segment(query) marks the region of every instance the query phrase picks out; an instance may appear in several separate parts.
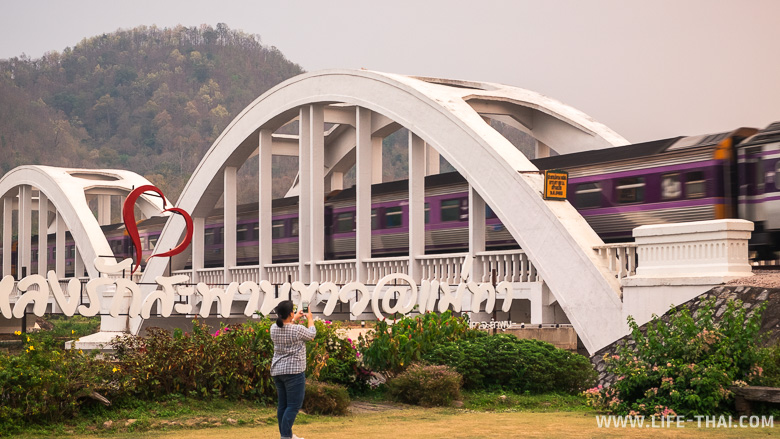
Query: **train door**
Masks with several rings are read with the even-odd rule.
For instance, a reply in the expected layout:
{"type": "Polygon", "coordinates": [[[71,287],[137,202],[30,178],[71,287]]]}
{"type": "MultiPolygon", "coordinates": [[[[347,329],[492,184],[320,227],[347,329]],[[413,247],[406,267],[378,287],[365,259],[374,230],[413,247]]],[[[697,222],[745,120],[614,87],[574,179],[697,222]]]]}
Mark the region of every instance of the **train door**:
{"type": "Polygon", "coordinates": [[[765,175],[763,168],[763,163],[761,155],[762,147],[754,147],[745,149],[745,154],[741,164],[742,175],[740,181],[739,199],[740,207],[740,217],[757,223],[765,220],[761,202],[765,183],[764,179],[765,175]]]}

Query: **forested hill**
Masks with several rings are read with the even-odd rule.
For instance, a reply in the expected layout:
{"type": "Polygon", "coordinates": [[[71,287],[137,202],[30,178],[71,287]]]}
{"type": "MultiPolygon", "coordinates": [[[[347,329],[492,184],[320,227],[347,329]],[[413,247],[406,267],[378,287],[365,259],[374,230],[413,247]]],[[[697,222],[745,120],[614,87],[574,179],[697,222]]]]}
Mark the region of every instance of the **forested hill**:
{"type": "Polygon", "coordinates": [[[276,84],[303,72],[300,66],[287,60],[275,47],[262,46],[259,38],[218,24],[215,29],[209,26],[162,28],[144,26],[89,38],[62,52],[49,52],[39,59],[24,57],[0,60],[0,175],[17,166],[31,164],[93,168],[117,168],[130,170],[145,176],[175,201],[207,149],[232,119],[253,100],[276,84]]]}

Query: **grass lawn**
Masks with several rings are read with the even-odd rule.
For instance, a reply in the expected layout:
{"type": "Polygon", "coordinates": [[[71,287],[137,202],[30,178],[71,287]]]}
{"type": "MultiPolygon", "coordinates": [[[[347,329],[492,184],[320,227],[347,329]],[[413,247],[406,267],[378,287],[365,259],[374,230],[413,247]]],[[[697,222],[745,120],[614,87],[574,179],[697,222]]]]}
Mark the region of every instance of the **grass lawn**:
{"type": "MultiPolygon", "coordinates": [[[[466,394],[462,408],[424,408],[390,404],[378,398],[357,400],[352,415],[339,417],[309,415],[303,414],[299,416],[294,430],[296,434],[307,439],[408,438],[546,438],[554,437],[579,438],[597,437],[632,438],[656,436],[680,438],[697,437],[763,437],[774,435],[774,429],[746,428],[697,428],[695,422],[685,424],[685,428],[598,428],[595,411],[584,405],[581,397],[562,395],[541,395],[529,396],[480,392],[466,394]]],[[[159,403],[140,402],[134,407],[115,408],[109,411],[99,409],[76,423],[45,428],[27,429],[22,438],[63,436],[82,438],[108,437],[113,438],[172,438],[176,439],[253,438],[278,438],[275,409],[253,403],[218,400],[209,402],[174,397],[159,403]]]]}

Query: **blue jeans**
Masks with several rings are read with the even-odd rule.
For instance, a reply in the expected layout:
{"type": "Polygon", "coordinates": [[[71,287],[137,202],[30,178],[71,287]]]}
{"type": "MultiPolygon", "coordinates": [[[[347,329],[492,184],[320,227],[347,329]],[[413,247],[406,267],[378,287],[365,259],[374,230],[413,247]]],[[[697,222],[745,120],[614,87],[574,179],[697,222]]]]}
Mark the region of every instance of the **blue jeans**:
{"type": "Polygon", "coordinates": [[[277,414],[280,434],[282,438],[292,438],[292,427],[299,410],[302,406],[305,393],[305,372],[297,374],[279,375],[273,377],[278,393],[278,403],[277,414]]]}

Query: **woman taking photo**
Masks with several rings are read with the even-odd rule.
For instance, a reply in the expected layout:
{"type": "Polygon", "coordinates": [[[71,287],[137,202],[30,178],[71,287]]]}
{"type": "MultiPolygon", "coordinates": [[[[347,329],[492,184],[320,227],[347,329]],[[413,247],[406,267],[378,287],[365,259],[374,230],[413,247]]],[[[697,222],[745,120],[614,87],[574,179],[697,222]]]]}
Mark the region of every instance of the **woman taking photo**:
{"type": "Polygon", "coordinates": [[[293,303],[288,300],[280,303],[276,308],[277,319],[276,324],[271,326],[270,333],[274,348],[271,371],[278,393],[278,405],[277,414],[280,433],[282,439],[302,439],[292,433],[292,427],[299,410],[302,406],[305,394],[306,342],[314,339],[316,331],[312,314],[310,310],[305,314],[308,328],[296,323],[304,315],[302,311],[293,314],[293,303]]]}

